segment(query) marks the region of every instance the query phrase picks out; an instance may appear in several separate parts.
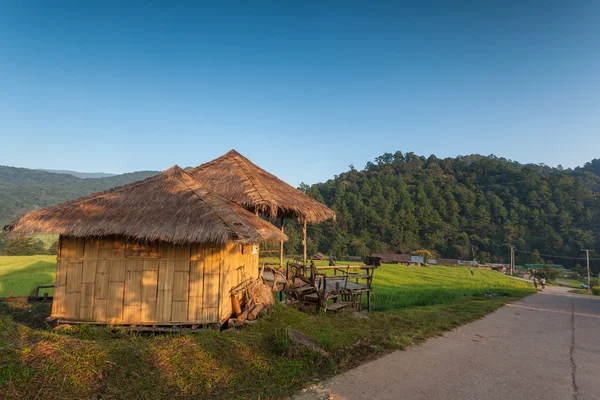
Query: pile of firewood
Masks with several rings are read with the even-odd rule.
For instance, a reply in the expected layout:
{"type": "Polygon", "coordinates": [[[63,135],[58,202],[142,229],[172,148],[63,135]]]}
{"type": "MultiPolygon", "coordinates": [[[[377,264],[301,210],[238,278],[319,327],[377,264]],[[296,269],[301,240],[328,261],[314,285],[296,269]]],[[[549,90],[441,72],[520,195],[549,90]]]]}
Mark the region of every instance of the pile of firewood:
{"type": "Polygon", "coordinates": [[[231,289],[231,295],[233,315],[228,322],[228,326],[233,327],[242,325],[254,322],[260,314],[276,303],[272,293],[271,288],[263,283],[262,279],[255,279],[251,278],[239,284],[231,289]]]}

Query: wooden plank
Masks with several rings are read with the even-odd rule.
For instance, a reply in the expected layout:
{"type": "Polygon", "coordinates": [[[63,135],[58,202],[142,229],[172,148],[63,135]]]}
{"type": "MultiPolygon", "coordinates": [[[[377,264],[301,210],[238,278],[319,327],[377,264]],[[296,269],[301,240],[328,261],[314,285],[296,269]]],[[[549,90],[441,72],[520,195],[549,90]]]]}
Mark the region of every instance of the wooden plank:
{"type": "Polygon", "coordinates": [[[123,322],[123,307],[125,282],[109,282],[108,298],[108,302],[106,306],[106,317],[108,321],[113,322],[123,322]]]}
{"type": "Polygon", "coordinates": [[[157,320],[162,321],[170,321],[171,319],[172,300],[173,292],[173,285],[174,263],[171,261],[160,261],[159,266],[157,301],[157,320]]]}
{"type": "Polygon", "coordinates": [[[85,239],[84,246],[84,257],[87,258],[92,259],[96,259],[98,258],[98,254],[99,248],[101,241],[100,239],[88,238],[90,239],[85,239]]]}
{"type": "Polygon", "coordinates": [[[172,321],[188,321],[188,301],[189,279],[189,272],[174,271],[173,279],[172,302],[172,321]]]}
{"type": "MultiPolygon", "coordinates": [[[[233,311],[232,308],[232,304],[230,295],[230,291],[233,285],[232,282],[232,277],[231,270],[232,266],[231,261],[223,259],[221,262],[220,288],[219,293],[220,297],[219,302],[219,320],[230,317],[233,311]]],[[[229,256],[235,260],[237,257],[229,252],[225,255],[229,256]]]]}
{"type": "Polygon", "coordinates": [[[97,260],[96,271],[95,284],[94,299],[107,299],[108,295],[109,273],[109,267],[110,261],[102,260],[97,260]]]}
{"type": "Polygon", "coordinates": [[[157,302],[158,278],[158,270],[146,270],[142,272],[142,301],[149,302],[157,302]]]}
{"type": "Polygon", "coordinates": [[[81,289],[81,308],[92,308],[93,306],[94,294],[94,283],[82,283],[81,289]]]}
{"type": "Polygon", "coordinates": [[[76,249],[76,247],[74,238],[65,236],[61,236],[61,250],[60,254],[61,258],[71,259],[76,257],[75,247],[76,249]]]}
{"type": "MultiPolygon", "coordinates": [[[[156,321],[157,317],[157,302],[158,280],[159,270],[144,270],[142,273],[142,293],[141,316],[141,321],[144,322],[156,321]]],[[[156,262],[157,266],[158,262],[156,262]]]]}
{"type": "Polygon", "coordinates": [[[202,303],[203,295],[202,297],[204,272],[204,261],[190,261],[189,296],[188,318],[191,322],[199,319],[201,315],[202,303]]]}
{"type": "Polygon", "coordinates": [[[349,303],[341,302],[337,302],[339,303],[329,304],[327,307],[327,311],[338,311],[350,305],[349,303]]]}
{"type": "Polygon", "coordinates": [[[53,307],[52,316],[66,316],[66,286],[59,286],[54,289],[53,303],[53,307]]]}
{"type": "Polygon", "coordinates": [[[81,238],[76,238],[75,241],[75,257],[80,258],[82,258],[84,256],[85,244],[85,239],[81,238]]]}
{"type": "Polygon", "coordinates": [[[158,271],[159,269],[159,260],[157,259],[144,259],[142,262],[143,266],[143,268],[142,266],[143,271],[158,271]]]}
{"type": "Polygon", "coordinates": [[[120,238],[112,236],[108,236],[110,237],[105,237],[100,240],[98,254],[98,259],[124,259],[124,252],[126,244],[120,238]]]}
{"type": "Polygon", "coordinates": [[[125,282],[126,262],[123,260],[113,260],[111,263],[110,261],[109,280],[111,282],[125,282]]]}
{"type": "Polygon", "coordinates": [[[189,245],[187,246],[173,246],[174,253],[175,255],[174,259],[190,259],[190,255],[191,249],[189,245]]]}
{"type": "Polygon", "coordinates": [[[189,278],[189,272],[174,271],[173,282],[173,301],[181,301],[188,302],[189,278]]]}
{"type": "Polygon", "coordinates": [[[142,274],[143,262],[138,260],[128,259],[125,263],[125,284],[123,306],[123,320],[126,322],[137,322],[141,321],[142,274]]]}
{"type": "Polygon", "coordinates": [[[78,261],[70,261],[67,267],[66,290],[66,315],[73,318],[79,318],[79,313],[81,296],[82,262],[78,261]]]}
{"type": "Polygon", "coordinates": [[[153,302],[142,302],[141,307],[141,320],[137,322],[145,323],[152,322],[157,322],[157,302],[155,301],[153,302]]]}
{"type": "Polygon", "coordinates": [[[160,256],[159,241],[147,242],[142,242],[133,240],[129,240],[126,244],[125,249],[125,258],[139,258],[141,257],[154,258],[158,259],[160,256]]]}
{"type": "Polygon", "coordinates": [[[95,283],[96,273],[97,261],[95,260],[83,260],[82,281],[84,283],[95,283]]]}
{"type": "MultiPolygon", "coordinates": [[[[96,278],[97,259],[99,244],[99,240],[89,239],[83,240],[84,246],[83,262],[82,275],[82,283],[94,283],[96,278]]],[[[92,285],[92,300],[93,298],[93,291],[94,285],[92,285]]],[[[85,305],[84,306],[82,302],[82,307],[89,307],[85,305]]]]}
{"type": "Polygon", "coordinates": [[[217,308],[218,311],[219,303],[219,272],[220,262],[217,260],[206,260],[204,266],[204,279],[203,302],[203,308],[217,308]]]}
{"type": "Polygon", "coordinates": [[[190,261],[188,260],[184,261],[174,261],[174,271],[177,272],[183,272],[188,273],[189,271],[190,265],[190,261]]]}
{"type": "Polygon", "coordinates": [[[108,300],[107,298],[101,299],[96,299],[95,297],[94,301],[94,305],[92,314],[93,316],[93,320],[96,322],[106,322],[108,321],[107,314],[107,308],[108,300]]]}
{"type": "Polygon", "coordinates": [[[219,314],[218,310],[219,311],[218,307],[214,307],[210,308],[206,307],[202,309],[201,323],[211,323],[218,322],[220,321],[219,314]]]}
{"type": "Polygon", "coordinates": [[[173,301],[172,304],[172,319],[171,317],[172,322],[185,322],[189,320],[187,320],[188,308],[188,303],[186,300],[185,302],[179,301],[173,301]]]}
{"type": "Polygon", "coordinates": [[[68,261],[66,260],[59,260],[57,263],[57,268],[55,282],[55,286],[65,286],[66,284],[68,261]]]}

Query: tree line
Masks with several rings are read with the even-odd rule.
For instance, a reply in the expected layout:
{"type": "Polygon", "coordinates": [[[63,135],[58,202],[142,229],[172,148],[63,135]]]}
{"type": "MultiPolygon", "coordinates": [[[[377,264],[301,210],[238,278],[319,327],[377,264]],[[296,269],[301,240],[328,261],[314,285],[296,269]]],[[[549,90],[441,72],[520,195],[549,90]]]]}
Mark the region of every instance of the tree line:
{"type": "MultiPolygon", "coordinates": [[[[427,249],[444,258],[474,259],[480,262],[508,262],[510,245],[534,254],[518,254],[517,263],[557,263],[568,265],[577,263],[558,256],[582,257],[581,248],[593,248],[597,257],[600,252],[600,198],[591,189],[600,188],[599,159],[574,170],[535,164],[525,165],[499,157],[474,155],[440,159],[433,155],[427,158],[411,153],[382,154],[359,171],[351,165],[349,170],[324,183],[300,186],[301,190],[332,208],[337,213],[337,221],[308,226],[308,241],[309,253],[318,251],[328,254],[365,256],[373,252],[410,253],[420,249],[427,249]]],[[[296,254],[301,253],[301,238],[298,224],[288,222],[285,229],[291,240],[286,245],[286,252],[296,254]]]]}

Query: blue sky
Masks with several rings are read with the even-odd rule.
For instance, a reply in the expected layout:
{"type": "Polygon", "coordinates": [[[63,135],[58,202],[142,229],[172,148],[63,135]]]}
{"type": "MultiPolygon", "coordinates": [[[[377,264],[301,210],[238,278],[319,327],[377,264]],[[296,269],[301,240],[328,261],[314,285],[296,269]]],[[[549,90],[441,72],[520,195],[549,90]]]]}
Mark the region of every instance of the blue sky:
{"type": "Polygon", "coordinates": [[[130,2],[2,1],[0,7],[0,165],[119,173],[145,169],[162,170],[179,163],[182,167],[198,165],[235,148],[261,166],[294,185],[326,180],[354,165],[358,168],[385,152],[401,151],[443,157],[475,153],[492,154],[520,161],[573,167],[600,156],[600,1],[554,1],[322,2],[218,2],[219,6],[198,2],[130,2]]]}

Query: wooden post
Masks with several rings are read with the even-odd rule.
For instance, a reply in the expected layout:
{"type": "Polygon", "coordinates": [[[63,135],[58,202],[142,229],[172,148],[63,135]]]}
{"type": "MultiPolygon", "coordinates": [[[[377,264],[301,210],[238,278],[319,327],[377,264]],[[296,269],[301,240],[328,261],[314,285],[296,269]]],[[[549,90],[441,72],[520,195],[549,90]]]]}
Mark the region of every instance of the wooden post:
{"type": "Polygon", "coordinates": [[[303,263],[306,267],[307,259],[307,224],[306,219],[304,219],[303,224],[303,263]]]}
{"type": "MultiPolygon", "coordinates": [[[[284,252],[284,242],[283,239],[280,243],[280,268],[284,267],[283,266],[284,252]]],[[[284,233],[284,218],[282,215],[281,220],[281,232],[284,233]]]]}

